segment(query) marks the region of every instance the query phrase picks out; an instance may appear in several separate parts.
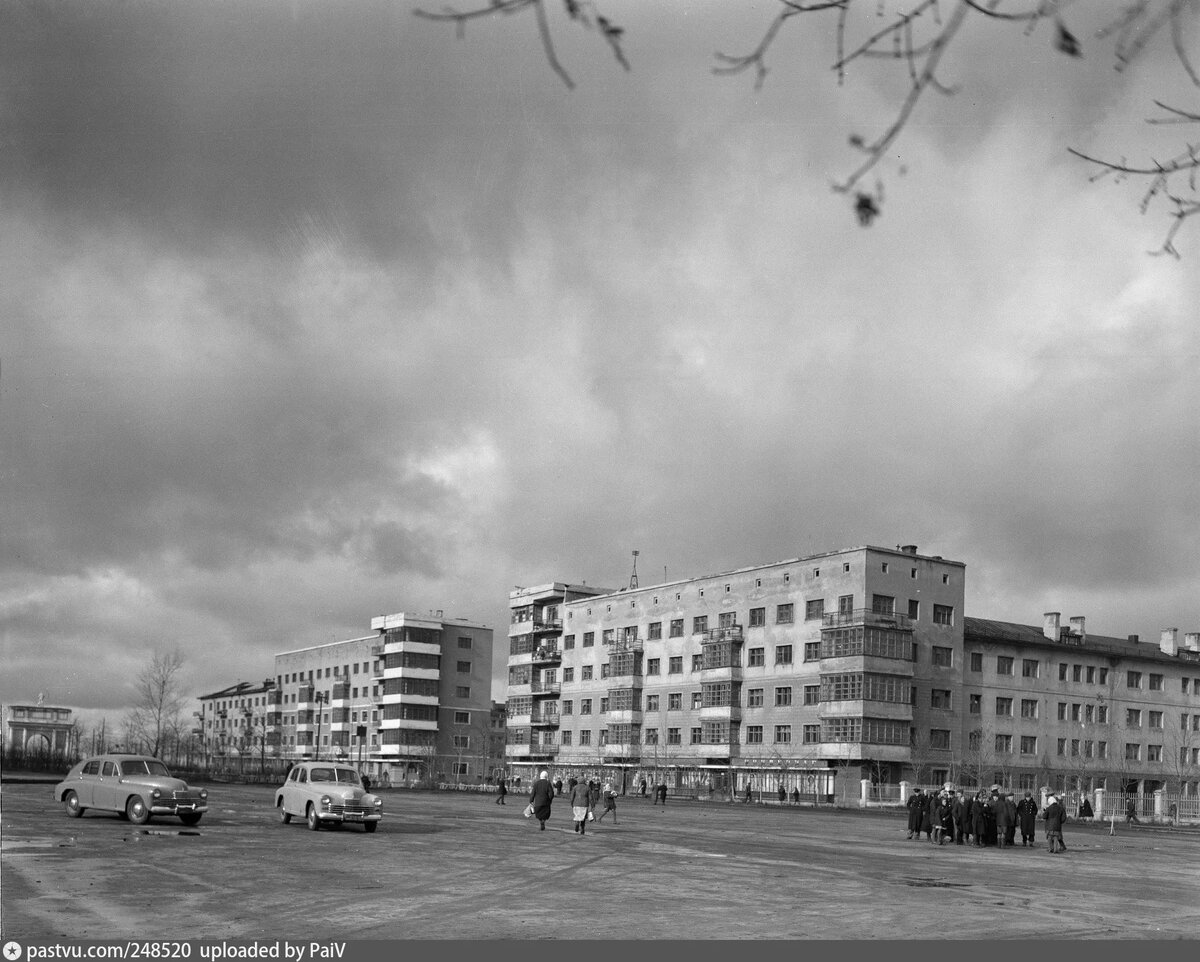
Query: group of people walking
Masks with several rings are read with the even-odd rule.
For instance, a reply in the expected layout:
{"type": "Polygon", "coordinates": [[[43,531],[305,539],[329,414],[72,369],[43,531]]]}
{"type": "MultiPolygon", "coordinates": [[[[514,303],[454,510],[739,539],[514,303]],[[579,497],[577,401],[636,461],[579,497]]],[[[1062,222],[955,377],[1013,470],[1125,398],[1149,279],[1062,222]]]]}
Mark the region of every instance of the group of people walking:
{"type": "MultiPolygon", "coordinates": [[[[918,787],[908,800],[908,839],[919,839],[924,835],[931,843],[981,846],[1015,847],[1016,832],[1020,830],[1022,847],[1034,847],[1036,843],[1036,820],[1040,807],[1029,790],[1018,802],[1013,793],[1002,793],[997,789],[981,791],[970,797],[963,791],[926,792],[918,787]]],[[[1043,816],[1049,852],[1066,852],[1062,831],[1066,811],[1057,796],[1050,794],[1043,816]]]]}
{"type": "MultiPolygon", "coordinates": [[[[606,781],[602,786],[595,780],[578,780],[573,777],[567,781],[566,792],[571,807],[575,833],[585,835],[588,821],[600,822],[611,811],[614,825],[617,821],[616,792],[611,781],[606,781]],[[596,806],[603,800],[603,808],[599,815],[595,814],[596,806]]],[[[551,782],[547,771],[543,770],[532,786],[526,816],[537,819],[543,832],[550,817],[554,798],[564,794],[561,778],[551,782]]]]}

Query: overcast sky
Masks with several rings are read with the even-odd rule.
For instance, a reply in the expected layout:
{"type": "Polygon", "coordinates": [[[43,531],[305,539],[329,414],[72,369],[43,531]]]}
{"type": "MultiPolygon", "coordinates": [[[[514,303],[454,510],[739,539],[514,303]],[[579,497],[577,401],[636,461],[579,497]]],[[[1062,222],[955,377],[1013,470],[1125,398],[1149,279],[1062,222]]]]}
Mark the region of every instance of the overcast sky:
{"type": "MultiPolygon", "coordinates": [[[[555,579],[626,585],[635,548],[641,585],[847,547],[908,544],[967,564],[966,614],[1039,625],[1044,610],[1087,616],[1090,632],[1156,640],[1161,627],[1200,630],[1200,222],[1179,233],[1182,260],[1150,256],[1169,228],[1167,207],[1138,212],[1139,185],[1095,182],[1067,146],[1134,159],[1169,156],[1195,129],[1146,127],[1155,98],[1195,111],[1200,103],[1164,34],[1125,72],[1114,71],[1113,40],[1093,36],[1114,3],[1069,6],[1066,21],[1085,47],[1080,61],[1052,49],[1053,32],[969,18],[938,74],[956,95],[928,94],[882,167],[883,215],[865,230],[830,186],[858,163],[847,138],[877,136],[894,117],[906,88],[895,63],[855,63],[837,86],[834,16],[794,18],[776,39],[766,82],[712,75],[713,53],[751,50],[778,9],[774,0],[603,2],[601,9],[625,30],[626,73],[599,38],[548,6],[559,58],[578,86],[570,91],[550,70],[528,14],[472,24],[462,41],[400,0],[9,3],[0,4],[0,477],[0,699],[69,705],[116,723],[153,652],[180,648],[193,695],[272,674],[274,652],[367,634],[373,615],[439,609],[495,628],[497,677],[505,672],[508,591],[555,579]]],[[[851,28],[858,39],[880,28],[874,0],[851,28]]],[[[1200,51],[1195,17],[1186,41],[1200,51]]]]}

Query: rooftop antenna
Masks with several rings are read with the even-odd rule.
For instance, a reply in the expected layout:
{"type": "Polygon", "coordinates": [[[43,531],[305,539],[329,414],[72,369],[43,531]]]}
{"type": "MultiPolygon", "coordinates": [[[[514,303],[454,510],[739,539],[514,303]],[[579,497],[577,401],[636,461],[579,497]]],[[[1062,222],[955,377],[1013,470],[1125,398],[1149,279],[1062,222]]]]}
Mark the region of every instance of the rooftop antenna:
{"type": "Polygon", "coordinates": [[[638,578],[636,568],[636,563],[639,552],[638,550],[633,550],[632,554],[633,560],[633,567],[629,585],[629,590],[638,589],[638,578]]]}

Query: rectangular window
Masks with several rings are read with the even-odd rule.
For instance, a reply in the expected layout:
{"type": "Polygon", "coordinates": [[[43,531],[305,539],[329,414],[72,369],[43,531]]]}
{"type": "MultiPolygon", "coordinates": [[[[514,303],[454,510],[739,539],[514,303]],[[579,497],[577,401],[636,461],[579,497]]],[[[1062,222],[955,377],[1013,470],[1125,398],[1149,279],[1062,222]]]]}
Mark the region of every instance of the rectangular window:
{"type": "Polygon", "coordinates": [[[805,620],[817,620],[821,619],[824,613],[824,599],[815,599],[806,601],[805,612],[805,620]]]}
{"type": "Polygon", "coordinates": [[[931,729],[929,733],[929,748],[937,750],[949,750],[950,746],[950,731],[941,729],[931,729]]]}
{"type": "Polygon", "coordinates": [[[997,697],[995,700],[995,712],[996,716],[1007,717],[1011,717],[1013,713],[1013,699],[1009,697],[997,697]]]}
{"type": "Polygon", "coordinates": [[[605,629],[602,633],[602,644],[606,646],[611,646],[615,640],[615,629],[605,629]]]}
{"type": "Polygon", "coordinates": [[[913,621],[919,620],[920,603],[919,600],[910,599],[908,603],[908,618],[913,621]]]}
{"type": "Polygon", "coordinates": [[[1039,677],[1039,661],[1032,659],[1023,659],[1022,664],[1022,676],[1026,678],[1033,678],[1035,679],[1039,677]]]}
{"type": "Polygon", "coordinates": [[[575,647],[575,636],[572,634],[563,636],[563,646],[564,650],[573,650],[575,647]]]}
{"type": "Polygon", "coordinates": [[[1127,675],[1126,684],[1128,689],[1141,689],[1141,672],[1135,671],[1127,671],[1127,675]]]}
{"type": "Polygon", "coordinates": [[[589,665],[586,665],[581,667],[581,681],[593,680],[593,666],[589,665]]]}
{"type": "Polygon", "coordinates": [[[1099,724],[1108,724],[1108,706],[1097,706],[1096,711],[1096,722],[1099,724]]]}
{"type": "Polygon", "coordinates": [[[1140,728],[1141,724],[1141,710],[1137,709],[1127,709],[1126,714],[1126,727],[1133,728],[1140,728]]]}
{"type": "Polygon", "coordinates": [[[1099,741],[1097,744],[1097,757],[1100,759],[1108,759],[1108,745],[1106,741],[1099,741]]]}
{"type": "Polygon", "coordinates": [[[970,669],[972,672],[981,673],[983,670],[983,656],[982,652],[972,652],[970,658],[970,669]]]}
{"type": "Polygon", "coordinates": [[[579,744],[582,746],[590,745],[592,732],[589,730],[582,730],[580,733],[579,744]]]}
{"type": "Polygon", "coordinates": [[[682,661],[682,656],[669,656],[668,674],[681,674],[683,670],[682,661]]]}
{"type": "Polygon", "coordinates": [[[561,702],[562,708],[561,715],[573,715],[573,711],[574,703],[572,698],[561,702]]]}
{"type": "Polygon", "coordinates": [[[761,607],[750,609],[749,616],[749,627],[763,627],[765,624],[765,608],[761,607]]]}
{"type": "Polygon", "coordinates": [[[969,694],[969,714],[981,714],[981,708],[982,696],[979,694],[969,694]]]}
{"type": "Polygon", "coordinates": [[[470,712],[466,711],[454,711],[454,724],[470,724],[470,712]]]}
{"type": "Polygon", "coordinates": [[[1098,684],[1103,685],[1107,684],[1108,673],[1109,669],[1106,667],[1100,667],[1098,670],[1098,684]]]}
{"type": "Polygon", "coordinates": [[[575,667],[565,667],[563,670],[563,683],[573,683],[574,679],[575,667]]]}
{"type": "Polygon", "coordinates": [[[952,667],[953,663],[953,649],[948,647],[938,646],[931,646],[931,665],[938,667],[952,667]]]}
{"type": "Polygon", "coordinates": [[[1081,705],[1078,703],[1072,703],[1071,710],[1071,720],[1074,722],[1079,722],[1082,720],[1081,715],[1081,705]]]}
{"type": "Polygon", "coordinates": [[[1021,704],[1021,717],[1027,719],[1038,719],[1038,708],[1039,702],[1035,699],[1022,699],[1021,704]]]}
{"type": "Polygon", "coordinates": [[[786,744],[791,742],[791,725],[776,725],[774,728],[774,742],[777,744],[786,744]]]}
{"type": "Polygon", "coordinates": [[[456,686],[455,693],[455,697],[462,698],[470,698],[470,692],[471,690],[469,686],[456,686]]]}
{"type": "Polygon", "coordinates": [[[996,674],[1012,676],[1014,673],[1014,658],[1009,656],[997,656],[996,661],[996,674]]]}
{"type": "Polygon", "coordinates": [[[654,745],[659,743],[659,730],[656,728],[647,728],[645,731],[645,743],[649,745],[654,745]]]}
{"type": "Polygon", "coordinates": [[[1152,744],[1147,746],[1147,761],[1152,762],[1162,762],[1162,746],[1152,744]]]}
{"type": "Polygon", "coordinates": [[[748,667],[761,667],[765,665],[765,661],[764,648],[749,648],[748,659],[748,667]]]}
{"type": "Polygon", "coordinates": [[[610,698],[606,696],[600,697],[599,706],[599,710],[601,714],[607,713],[609,710],[610,698]]]}
{"type": "Polygon", "coordinates": [[[1140,744],[1132,743],[1126,743],[1125,748],[1125,760],[1136,761],[1140,760],[1140,744]]]}
{"type": "Polygon", "coordinates": [[[935,604],[933,607],[933,623],[939,625],[952,626],[954,622],[954,607],[935,604]]]}
{"type": "Polygon", "coordinates": [[[821,699],[821,685],[807,685],[803,687],[803,703],[806,705],[815,705],[820,703],[821,699]]]}
{"type": "Polygon", "coordinates": [[[702,671],[704,666],[704,658],[703,654],[694,654],[692,657],[691,670],[694,672],[702,671]]]}
{"type": "Polygon", "coordinates": [[[806,642],[804,645],[804,660],[807,662],[817,661],[820,657],[820,642],[806,642]]]}
{"type": "Polygon", "coordinates": [[[682,695],[681,691],[676,693],[668,693],[668,711],[677,711],[682,710],[682,695]]]}
{"type": "Polygon", "coordinates": [[[1077,664],[1072,666],[1072,682],[1078,683],[1082,681],[1082,666],[1077,664]]]}
{"type": "Polygon", "coordinates": [[[1095,682],[1095,666],[1088,666],[1086,669],[1086,679],[1087,683],[1091,684],[1095,682]]]}
{"type": "Polygon", "coordinates": [[[580,699],[580,715],[588,715],[592,714],[592,698],[580,699]]]}
{"type": "Polygon", "coordinates": [[[571,746],[573,743],[573,732],[570,730],[564,730],[561,734],[561,744],[565,746],[571,746]]]}
{"type": "Polygon", "coordinates": [[[698,616],[693,618],[693,634],[703,634],[707,632],[708,628],[708,620],[707,616],[698,616]]]}
{"type": "Polygon", "coordinates": [[[1152,711],[1148,711],[1148,728],[1154,730],[1163,730],[1163,716],[1165,714],[1161,711],[1152,711]]]}
{"type": "Polygon", "coordinates": [[[931,694],[930,707],[934,709],[947,710],[951,710],[951,691],[933,688],[930,693],[931,694]]]}
{"type": "Polygon", "coordinates": [[[649,623],[647,631],[648,632],[647,636],[649,640],[660,640],[662,637],[662,621],[649,623]]]}
{"type": "Polygon", "coordinates": [[[1037,736],[1022,735],[1020,739],[1020,753],[1023,755],[1037,755],[1037,736]]]}
{"type": "Polygon", "coordinates": [[[794,605],[790,603],[777,605],[776,624],[791,624],[793,620],[794,605]]]}
{"type": "Polygon", "coordinates": [[[646,674],[656,676],[660,674],[660,658],[652,658],[647,659],[646,668],[646,674]]]}
{"type": "Polygon", "coordinates": [[[763,741],[763,726],[759,725],[749,725],[746,730],[746,744],[761,744],[763,741]]]}
{"type": "Polygon", "coordinates": [[[600,676],[603,680],[610,676],[610,663],[606,662],[600,665],[601,672],[600,676]]]}
{"type": "Polygon", "coordinates": [[[820,728],[820,724],[805,724],[802,730],[803,744],[817,744],[821,742],[820,728]]]}
{"type": "Polygon", "coordinates": [[[469,674],[471,671],[471,661],[457,661],[457,673],[465,673],[469,674]]]}
{"type": "Polygon", "coordinates": [[[1149,676],[1149,682],[1148,686],[1150,691],[1163,691],[1164,675],[1151,673],[1149,676]]]}
{"type": "Polygon", "coordinates": [[[684,620],[681,618],[677,619],[670,620],[669,637],[682,637],[684,620]]]}
{"type": "Polygon", "coordinates": [[[655,712],[659,710],[659,704],[660,696],[656,694],[646,696],[646,712],[655,712]]]}
{"type": "Polygon", "coordinates": [[[765,691],[759,687],[755,689],[748,689],[747,698],[747,707],[762,707],[764,703],[763,696],[765,691]]]}
{"type": "Polygon", "coordinates": [[[789,686],[775,688],[775,706],[778,707],[790,706],[792,703],[792,688],[789,686]]]}
{"type": "Polygon", "coordinates": [[[690,744],[696,745],[702,743],[702,728],[698,727],[692,727],[690,730],[690,744]]]}
{"type": "Polygon", "coordinates": [[[681,735],[681,729],[676,727],[672,728],[667,728],[667,745],[678,745],[682,744],[681,735]]]}
{"type": "Polygon", "coordinates": [[[1057,755],[1061,757],[1066,757],[1066,738],[1057,738],[1057,755]]]}
{"type": "Polygon", "coordinates": [[[792,645],[777,645],[775,649],[775,665],[789,665],[793,663],[792,654],[792,645]]]}
{"type": "Polygon", "coordinates": [[[994,743],[996,754],[1011,754],[1012,750],[1012,736],[1009,734],[996,734],[994,743]]]}
{"type": "Polygon", "coordinates": [[[692,692],[691,706],[693,710],[700,710],[703,706],[703,692],[692,692]]]}

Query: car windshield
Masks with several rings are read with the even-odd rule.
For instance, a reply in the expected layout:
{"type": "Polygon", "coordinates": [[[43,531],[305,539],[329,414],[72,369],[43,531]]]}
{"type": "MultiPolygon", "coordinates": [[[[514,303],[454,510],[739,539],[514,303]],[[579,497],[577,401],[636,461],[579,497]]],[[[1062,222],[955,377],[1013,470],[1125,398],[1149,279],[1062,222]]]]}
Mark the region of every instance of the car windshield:
{"type": "Polygon", "coordinates": [[[120,762],[120,771],[122,776],[131,776],[150,775],[164,777],[170,777],[169,771],[162,762],[155,760],[136,759],[138,760],[127,760],[120,762]]]}
{"type": "Polygon", "coordinates": [[[351,769],[345,768],[322,768],[312,768],[309,779],[314,782],[336,782],[357,785],[362,785],[358,773],[351,769]]]}

